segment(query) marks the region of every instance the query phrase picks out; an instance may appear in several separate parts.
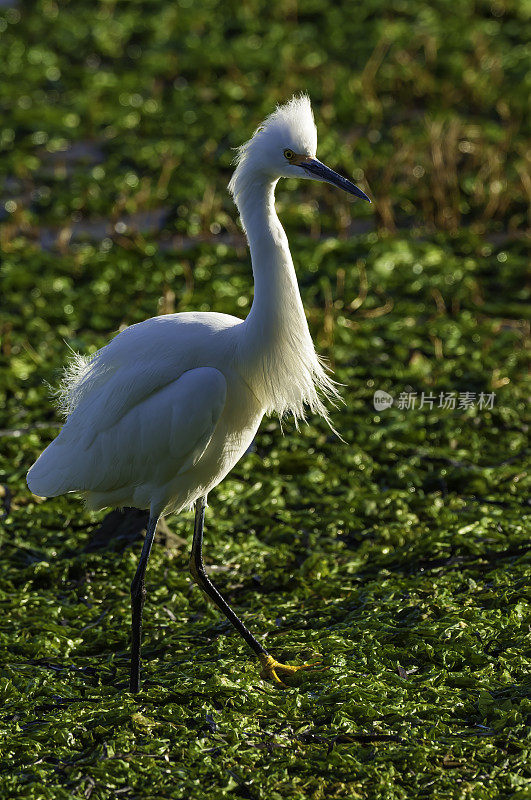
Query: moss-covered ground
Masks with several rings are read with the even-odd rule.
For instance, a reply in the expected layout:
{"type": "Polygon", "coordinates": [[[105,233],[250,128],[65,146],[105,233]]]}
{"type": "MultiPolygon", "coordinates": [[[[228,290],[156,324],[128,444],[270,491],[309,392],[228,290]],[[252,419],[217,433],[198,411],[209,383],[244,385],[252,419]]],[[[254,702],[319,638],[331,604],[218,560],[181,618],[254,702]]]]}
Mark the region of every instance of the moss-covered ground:
{"type": "Polygon", "coordinates": [[[529,798],[529,784],[529,539],[526,460],[525,342],[529,313],[522,232],[529,181],[525,163],[525,7],[518,0],[349,2],[110,2],[39,0],[1,3],[0,317],[1,359],[0,797],[39,800],[134,798],[370,799],[379,800],[529,798]],[[294,663],[321,657],[325,668],[283,691],[263,681],[245,645],[191,583],[187,570],[193,516],[169,517],[150,558],[145,616],[143,688],[136,698],[127,692],[130,585],[142,538],[98,534],[104,514],[87,513],[74,495],[43,502],[28,493],[24,474],[60,424],[44,382],[56,383],[68,347],[92,353],[122,326],[171,310],[212,309],[245,316],[253,299],[249,259],[226,188],[232,153],[266,113],[296,90],[308,90],[314,101],[323,160],[356,180],[376,201],[370,208],[321,185],[279,185],[278,206],[289,236],[316,347],[331,361],[345,402],[331,414],[344,443],[315,418],[297,432],[290,421],[264,420],[253,449],[210,497],[204,559],[230,602],[277,658],[294,663]],[[372,401],[377,389],[393,395],[393,406],[377,412],[372,401]]]}

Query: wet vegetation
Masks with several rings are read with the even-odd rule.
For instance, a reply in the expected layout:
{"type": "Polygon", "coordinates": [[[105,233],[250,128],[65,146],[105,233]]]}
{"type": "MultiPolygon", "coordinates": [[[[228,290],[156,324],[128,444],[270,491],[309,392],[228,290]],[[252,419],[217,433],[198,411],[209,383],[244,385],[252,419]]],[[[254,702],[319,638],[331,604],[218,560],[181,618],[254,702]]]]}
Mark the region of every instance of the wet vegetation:
{"type": "Polygon", "coordinates": [[[529,798],[529,638],[529,525],[527,513],[525,351],[529,314],[523,234],[530,181],[526,168],[524,3],[508,0],[453,3],[404,0],[335,4],[311,2],[103,2],[39,0],[1,3],[0,316],[1,674],[0,793],[5,798],[265,798],[475,799],[529,798]],[[143,516],[111,517],[87,512],[74,496],[42,502],[27,491],[24,474],[60,425],[44,382],[56,383],[68,348],[92,353],[120,328],[155,314],[194,308],[246,315],[253,299],[249,259],[226,188],[233,151],[275,105],[297,90],[309,91],[317,114],[320,158],[352,178],[375,199],[370,208],[321,185],[278,185],[278,208],[289,235],[312,334],[341,382],[344,402],[332,415],[344,444],[316,419],[297,432],[290,421],[264,420],[253,449],[210,498],[205,556],[212,575],[237,610],[277,658],[294,663],[321,657],[324,667],[283,692],[263,681],[245,645],[192,585],[187,570],[192,515],[167,518],[149,564],[145,621],[143,687],[137,698],[127,692],[130,583],[141,547],[143,516]],[[372,402],[375,390],[388,391],[395,403],[379,412],[372,402]]]}

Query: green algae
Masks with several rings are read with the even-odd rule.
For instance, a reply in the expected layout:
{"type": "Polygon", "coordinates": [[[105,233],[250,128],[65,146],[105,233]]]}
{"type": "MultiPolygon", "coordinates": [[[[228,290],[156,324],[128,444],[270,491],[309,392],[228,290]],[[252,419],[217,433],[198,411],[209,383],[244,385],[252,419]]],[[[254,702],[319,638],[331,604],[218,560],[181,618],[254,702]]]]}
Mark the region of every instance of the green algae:
{"type": "Polygon", "coordinates": [[[9,75],[0,88],[0,105],[10,116],[2,135],[3,200],[0,418],[1,548],[0,793],[8,798],[372,798],[526,799],[529,777],[529,529],[527,495],[526,294],[521,169],[525,102],[521,4],[372,3],[330,9],[320,2],[280,5],[154,2],[89,4],[80,2],[17,4],[2,10],[1,48],[9,75]],[[314,340],[333,367],[345,402],[331,414],[344,444],[318,419],[296,431],[292,423],[265,419],[251,451],[210,497],[204,559],[229,600],[276,658],[294,663],[321,658],[324,667],[283,692],[265,682],[244,644],[191,583],[187,569],[192,516],[169,517],[170,533],[159,535],[149,564],[142,693],[134,699],[127,692],[130,583],[142,543],[133,536],[102,541],[96,534],[104,514],[88,513],[74,496],[39,503],[26,489],[25,472],[58,428],[44,381],[55,383],[69,346],[91,353],[120,328],[164,310],[213,309],[244,316],[253,298],[249,263],[225,189],[232,151],[276,101],[305,88],[315,100],[323,161],[368,181],[377,209],[353,205],[324,187],[279,187],[279,208],[287,228],[314,340]],[[439,394],[474,394],[471,408],[439,408],[439,394]],[[136,214],[164,208],[153,229],[139,227],[136,214]],[[378,412],[372,402],[375,390],[388,391],[396,402],[378,412]],[[95,220],[98,225],[61,238],[62,229],[95,220]],[[399,408],[399,394],[416,395],[416,408],[399,408]],[[446,170],[437,171],[433,153],[441,146],[446,170]],[[481,394],[494,394],[493,408],[479,408],[481,394]],[[437,399],[419,408],[422,393],[437,399]]]}

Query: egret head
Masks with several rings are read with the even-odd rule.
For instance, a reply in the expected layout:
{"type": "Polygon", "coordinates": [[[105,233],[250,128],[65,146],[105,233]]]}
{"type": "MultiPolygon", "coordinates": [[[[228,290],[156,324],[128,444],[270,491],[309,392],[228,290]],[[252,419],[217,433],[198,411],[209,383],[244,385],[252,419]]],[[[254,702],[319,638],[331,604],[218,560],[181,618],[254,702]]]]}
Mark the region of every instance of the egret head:
{"type": "Polygon", "coordinates": [[[258,128],[251,139],[239,148],[236,158],[236,169],[229,184],[229,189],[236,199],[240,190],[252,176],[254,180],[262,178],[267,181],[275,180],[281,177],[292,177],[309,179],[327,182],[356,196],[371,202],[367,195],[351,182],[323,164],[316,158],[317,140],[317,133],[309,98],[305,95],[299,95],[277,108],[258,128]]]}

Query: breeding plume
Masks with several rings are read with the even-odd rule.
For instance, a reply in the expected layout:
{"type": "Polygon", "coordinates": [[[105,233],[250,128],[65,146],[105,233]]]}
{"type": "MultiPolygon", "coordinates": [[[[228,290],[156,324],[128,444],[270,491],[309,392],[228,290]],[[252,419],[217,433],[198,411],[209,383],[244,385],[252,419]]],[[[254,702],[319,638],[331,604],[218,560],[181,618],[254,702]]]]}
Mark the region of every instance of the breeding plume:
{"type": "Polygon", "coordinates": [[[337,392],[316,354],[307,325],[287,238],[275,211],[274,189],[281,176],[325,181],[365,200],[370,200],[358,187],[316,159],[317,136],[309,99],[302,95],[277,108],[238,151],[235,171],[228,187],[238,208],[250,247],[254,280],[254,300],[246,320],[219,313],[188,312],[152,318],[127,328],[91,357],[76,356],[66,370],[59,394],[61,407],[68,417],[61,431],[29,470],[27,481],[31,492],[46,497],[81,490],[91,509],[131,506],[150,511],[147,533],[131,588],[132,616],[131,692],[139,691],[141,626],[145,593],[145,573],[159,516],[196,506],[190,569],[194,580],[227,617],[260,660],[266,675],[279,685],[299,667],[280,664],[260,644],[231,609],[205,573],[202,557],[203,529],[207,495],[228,473],[250,446],[264,413],[291,414],[301,419],[307,409],[328,418],[324,403],[337,392]]]}

